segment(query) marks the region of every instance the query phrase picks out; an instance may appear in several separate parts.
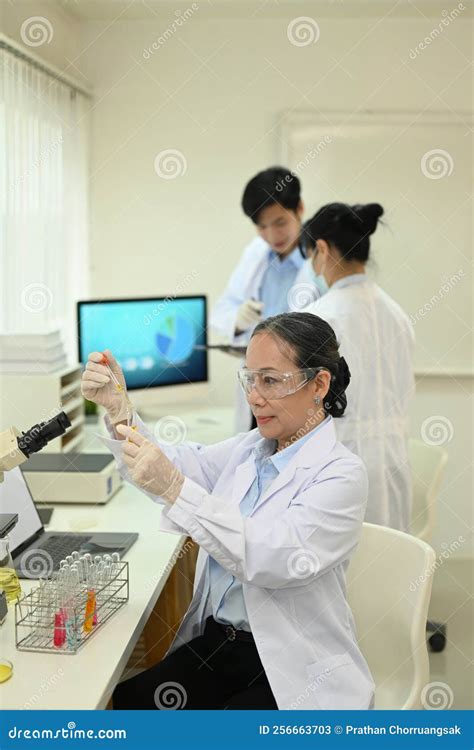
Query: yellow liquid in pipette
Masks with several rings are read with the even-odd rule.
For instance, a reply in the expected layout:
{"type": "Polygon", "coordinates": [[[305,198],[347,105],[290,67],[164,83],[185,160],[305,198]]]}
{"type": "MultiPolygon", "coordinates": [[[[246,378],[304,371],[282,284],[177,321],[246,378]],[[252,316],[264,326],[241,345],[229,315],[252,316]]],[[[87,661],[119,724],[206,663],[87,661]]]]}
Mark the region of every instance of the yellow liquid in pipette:
{"type": "Polygon", "coordinates": [[[5,567],[0,569],[0,589],[4,589],[7,600],[10,603],[16,600],[21,594],[21,585],[15,570],[11,568],[5,567]]]}

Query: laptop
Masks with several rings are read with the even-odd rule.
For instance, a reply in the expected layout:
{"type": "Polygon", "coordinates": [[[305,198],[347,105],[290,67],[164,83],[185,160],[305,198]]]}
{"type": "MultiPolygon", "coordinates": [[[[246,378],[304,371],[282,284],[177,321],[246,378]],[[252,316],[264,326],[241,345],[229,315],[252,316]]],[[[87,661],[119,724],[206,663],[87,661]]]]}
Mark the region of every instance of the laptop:
{"type": "Polygon", "coordinates": [[[20,467],[4,473],[4,481],[0,485],[0,514],[18,514],[18,522],[9,532],[10,550],[17,573],[20,578],[46,578],[59,568],[60,561],[77,549],[81,555],[87,552],[92,555],[118,552],[122,558],[138,537],[138,533],[86,532],[81,533],[45,531],[41,520],[20,467]]]}

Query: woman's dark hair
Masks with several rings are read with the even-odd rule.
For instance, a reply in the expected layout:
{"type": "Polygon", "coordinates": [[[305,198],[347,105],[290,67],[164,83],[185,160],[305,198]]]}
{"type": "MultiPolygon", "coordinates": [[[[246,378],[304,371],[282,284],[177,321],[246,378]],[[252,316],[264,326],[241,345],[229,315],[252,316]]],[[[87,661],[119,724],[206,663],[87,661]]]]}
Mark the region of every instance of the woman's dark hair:
{"type": "Polygon", "coordinates": [[[364,262],[368,260],[370,248],[370,235],[375,232],[379,219],[384,213],[383,207],[379,204],[375,203],[363,205],[357,204],[352,206],[341,203],[332,203],[324,206],[310,219],[306,222],[303,228],[303,243],[313,249],[318,239],[322,239],[337,249],[344,259],[350,261],[354,260],[364,262]]]}
{"type": "Polygon", "coordinates": [[[342,417],[347,405],[347,400],[345,391],[350,381],[350,371],[344,358],[340,356],[336,336],[331,326],[325,321],[312,313],[298,312],[280,314],[266,319],[255,327],[251,338],[260,333],[268,333],[283,341],[291,348],[295,363],[299,369],[323,367],[331,372],[332,377],[329,390],[324,400],[324,408],[326,413],[334,417],[342,417]]]}
{"type": "Polygon", "coordinates": [[[275,166],[260,172],[249,181],[244,190],[242,200],[242,207],[245,214],[257,225],[260,213],[264,208],[274,204],[279,204],[289,210],[296,211],[301,199],[301,186],[297,175],[286,168],[279,166],[275,166]]]}

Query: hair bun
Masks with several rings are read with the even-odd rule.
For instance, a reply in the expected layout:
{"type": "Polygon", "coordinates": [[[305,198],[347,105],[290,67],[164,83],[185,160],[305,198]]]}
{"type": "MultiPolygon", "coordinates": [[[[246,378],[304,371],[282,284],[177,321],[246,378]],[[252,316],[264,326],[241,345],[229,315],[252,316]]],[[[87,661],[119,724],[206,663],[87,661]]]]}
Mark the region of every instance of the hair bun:
{"type": "Polygon", "coordinates": [[[371,234],[375,232],[379,218],[385,213],[383,208],[379,203],[363,204],[359,204],[352,206],[352,209],[362,223],[364,234],[371,234]]]}
{"type": "Polygon", "coordinates": [[[344,357],[340,357],[338,364],[338,369],[337,373],[333,378],[325,400],[325,409],[327,413],[334,417],[340,417],[344,414],[347,404],[346,390],[350,382],[351,376],[350,370],[344,357]]]}
{"type": "Polygon", "coordinates": [[[345,358],[341,356],[339,362],[339,369],[337,377],[337,382],[345,391],[350,383],[351,378],[351,374],[345,358]]]}

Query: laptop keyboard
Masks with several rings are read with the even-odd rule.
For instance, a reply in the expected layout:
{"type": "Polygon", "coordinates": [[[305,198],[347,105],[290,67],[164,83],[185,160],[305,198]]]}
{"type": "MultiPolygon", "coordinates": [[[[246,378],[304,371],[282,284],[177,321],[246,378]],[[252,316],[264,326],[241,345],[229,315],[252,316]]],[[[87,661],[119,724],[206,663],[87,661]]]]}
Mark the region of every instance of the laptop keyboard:
{"type": "Polygon", "coordinates": [[[53,535],[49,536],[41,546],[42,550],[46,551],[53,561],[53,570],[59,569],[59,564],[66,556],[71,554],[74,551],[78,551],[93,537],[85,535],[75,535],[69,534],[66,536],[57,536],[53,535]]]}

